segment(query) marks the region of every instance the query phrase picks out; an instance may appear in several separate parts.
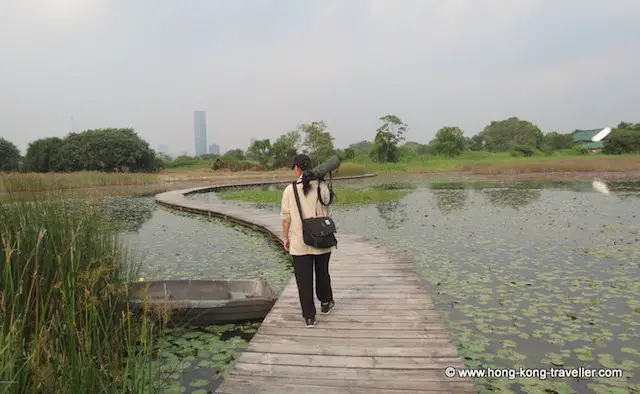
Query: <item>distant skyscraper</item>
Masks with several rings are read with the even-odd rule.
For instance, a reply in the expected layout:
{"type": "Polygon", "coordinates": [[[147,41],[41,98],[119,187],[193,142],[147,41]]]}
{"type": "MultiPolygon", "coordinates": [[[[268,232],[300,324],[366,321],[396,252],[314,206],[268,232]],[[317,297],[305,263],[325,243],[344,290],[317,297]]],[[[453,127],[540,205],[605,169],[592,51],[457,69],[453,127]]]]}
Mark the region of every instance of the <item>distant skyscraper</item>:
{"type": "Polygon", "coordinates": [[[209,146],[209,153],[215,155],[220,155],[220,146],[216,144],[212,144],[210,145],[209,146]]]}
{"type": "Polygon", "coordinates": [[[207,141],[206,118],[206,111],[194,111],[194,127],[195,149],[195,156],[199,156],[203,155],[207,153],[207,141]]]}

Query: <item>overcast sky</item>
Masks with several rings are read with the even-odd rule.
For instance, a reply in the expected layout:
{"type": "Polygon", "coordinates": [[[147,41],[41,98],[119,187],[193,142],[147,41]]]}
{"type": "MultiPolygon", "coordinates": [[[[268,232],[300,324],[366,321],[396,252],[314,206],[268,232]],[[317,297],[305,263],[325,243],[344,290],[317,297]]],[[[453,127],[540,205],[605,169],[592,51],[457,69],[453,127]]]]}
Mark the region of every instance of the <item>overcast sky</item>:
{"type": "Polygon", "coordinates": [[[247,147],[251,138],[275,138],[301,123],[324,119],[338,146],[373,138],[381,116],[390,113],[400,116],[409,126],[407,139],[427,143],[442,125],[460,126],[468,137],[482,130],[490,121],[515,116],[535,122],[544,132],[614,126],[620,121],[640,121],[640,0],[224,0],[0,0],[0,136],[13,141],[24,152],[29,141],[99,127],[132,127],[155,149],[166,143],[172,152],[194,151],[193,110],[207,111],[208,143],[218,143],[223,151],[247,147]]]}

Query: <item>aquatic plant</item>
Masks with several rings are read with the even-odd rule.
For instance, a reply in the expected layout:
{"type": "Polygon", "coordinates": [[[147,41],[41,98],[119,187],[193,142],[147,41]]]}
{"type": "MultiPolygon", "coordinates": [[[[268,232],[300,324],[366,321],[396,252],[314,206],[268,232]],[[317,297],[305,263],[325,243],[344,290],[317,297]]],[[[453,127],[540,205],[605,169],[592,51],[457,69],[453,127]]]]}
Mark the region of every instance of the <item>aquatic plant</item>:
{"type": "Polygon", "coordinates": [[[69,204],[55,195],[32,195],[25,201],[10,192],[9,202],[0,205],[0,393],[38,393],[43,392],[94,393],[153,392],[157,374],[152,361],[154,348],[163,326],[149,315],[158,311],[148,310],[136,315],[129,307],[126,283],[136,279],[139,266],[117,235],[110,231],[106,219],[96,211],[94,204],[69,204]]]}

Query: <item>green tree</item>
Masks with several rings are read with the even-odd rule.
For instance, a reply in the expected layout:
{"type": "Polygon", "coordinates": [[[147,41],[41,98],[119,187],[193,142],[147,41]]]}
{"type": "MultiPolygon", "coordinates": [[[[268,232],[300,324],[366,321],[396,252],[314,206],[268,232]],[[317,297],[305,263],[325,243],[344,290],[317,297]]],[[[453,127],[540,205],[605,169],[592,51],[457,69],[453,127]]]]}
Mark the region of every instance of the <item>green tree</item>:
{"type": "Polygon", "coordinates": [[[410,152],[417,153],[421,148],[422,144],[412,141],[407,141],[409,142],[405,142],[402,146],[399,146],[399,148],[404,149],[410,152]]]}
{"type": "Polygon", "coordinates": [[[333,140],[334,142],[334,137],[329,132],[325,131],[327,127],[324,121],[315,121],[310,124],[303,124],[298,126],[298,130],[302,136],[304,134],[304,142],[303,144],[305,151],[309,156],[314,164],[317,165],[323,162],[333,155],[335,150],[333,140]]]}
{"type": "Polygon", "coordinates": [[[373,146],[372,142],[364,140],[357,143],[352,144],[347,148],[355,150],[354,151],[356,156],[361,155],[369,155],[371,151],[373,146]]]}
{"type": "Polygon", "coordinates": [[[401,141],[404,141],[404,134],[407,130],[407,125],[403,123],[401,119],[394,115],[387,115],[380,118],[383,123],[381,127],[377,129],[376,135],[370,153],[370,157],[377,162],[398,162],[398,146],[401,141]]]}
{"type": "Polygon", "coordinates": [[[478,134],[477,134],[468,139],[467,142],[467,147],[469,150],[476,151],[480,151],[484,149],[484,139],[482,135],[478,134]]]}
{"type": "Polygon", "coordinates": [[[293,161],[293,159],[298,152],[301,146],[301,134],[297,131],[292,131],[278,137],[273,143],[272,148],[273,161],[272,166],[274,168],[280,168],[290,166],[293,161]]]}
{"type": "Polygon", "coordinates": [[[573,138],[571,134],[561,134],[557,132],[550,132],[544,135],[543,146],[553,150],[570,149],[573,144],[573,138]]]}
{"type": "Polygon", "coordinates": [[[346,148],[344,151],[344,159],[346,160],[350,160],[354,159],[356,155],[356,151],[354,149],[350,148],[346,148]]]}
{"type": "Polygon", "coordinates": [[[459,156],[464,150],[467,143],[462,130],[457,127],[446,126],[441,128],[436,134],[432,142],[433,148],[436,154],[450,157],[459,156]]]}
{"type": "MultiPolygon", "coordinates": [[[[632,129],[634,128],[634,124],[631,122],[620,122],[616,127],[616,129],[632,129]]],[[[635,127],[640,127],[640,123],[638,124],[636,124],[635,127]]]]}
{"type": "Polygon", "coordinates": [[[16,145],[9,141],[5,139],[0,137],[0,172],[11,172],[19,170],[21,158],[20,152],[16,145]]]}
{"type": "Polygon", "coordinates": [[[528,121],[518,119],[517,117],[512,117],[499,121],[493,121],[479,134],[484,141],[486,149],[492,152],[505,152],[510,150],[514,144],[536,148],[541,148],[543,143],[544,135],[537,126],[528,121]]]}
{"type": "Polygon", "coordinates": [[[25,156],[25,166],[28,171],[43,173],[52,172],[58,172],[62,170],[60,162],[60,150],[63,146],[64,140],[57,137],[50,137],[37,140],[30,143],[25,156]]]}
{"type": "Polygon", "coordinates": [[[61,170],[68,172],[81,171],[126,172],[133,171],[158,171],[161,161],[156,158],[154,150],[150,148],[148,143],[140,138],[133,129],[128,128],[89,129],[80,133],[70,133],[63,141],[57,160],[61,170]]]}
{"type": "Polygon", "coordinates": [[[233,149],[224,153],[223,158],[226,160],[233,160],[242,161],[246,159],[244,152],[242,149],[233,149]]]}
{"type": "Polygon", "coordinates": [[[610,154],[640,153],[640,123],[635,125],[628,123],[621,122],[619,126],[623,126],[625,128],[614,128],[603,142],[603,153],[610,154]]]}
{"type": "Polygon", "coordinates": [[[250,160],[255,161],[259,163],[263,166],[268,166],[272,158],[272,147],[269,139],[255,141],[247,150],[246,157],[250,160]]]}

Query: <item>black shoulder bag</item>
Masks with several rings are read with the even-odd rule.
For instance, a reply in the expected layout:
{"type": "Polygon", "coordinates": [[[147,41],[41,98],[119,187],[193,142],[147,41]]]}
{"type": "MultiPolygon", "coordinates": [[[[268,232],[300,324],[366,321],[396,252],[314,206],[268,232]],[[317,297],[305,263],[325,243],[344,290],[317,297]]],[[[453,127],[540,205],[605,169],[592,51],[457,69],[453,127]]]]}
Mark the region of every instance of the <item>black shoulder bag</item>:
{"type": "MultiPolygon", "coordinates": [[[[334,234],[336,233],[336,227],[334,221],[329,217],[321,217],[303,218],[299,195],[297,188],[297,182],[293,182],[292,186],[293,188],[299,213],[301,218],[304,243],[309,246],[320,249],[325,249],[337,246],[337,240],[334,234]]],[[[316,216],[317,214],[317,202],[316,204],[316,216]]]]}

